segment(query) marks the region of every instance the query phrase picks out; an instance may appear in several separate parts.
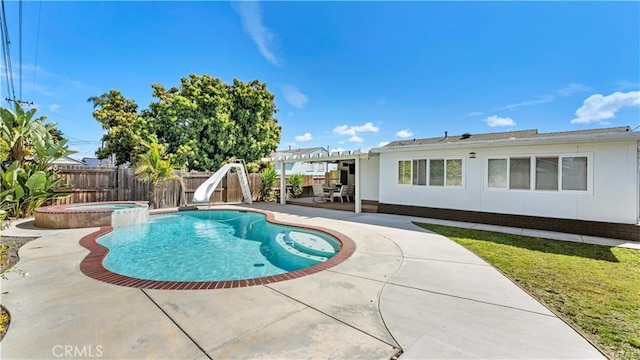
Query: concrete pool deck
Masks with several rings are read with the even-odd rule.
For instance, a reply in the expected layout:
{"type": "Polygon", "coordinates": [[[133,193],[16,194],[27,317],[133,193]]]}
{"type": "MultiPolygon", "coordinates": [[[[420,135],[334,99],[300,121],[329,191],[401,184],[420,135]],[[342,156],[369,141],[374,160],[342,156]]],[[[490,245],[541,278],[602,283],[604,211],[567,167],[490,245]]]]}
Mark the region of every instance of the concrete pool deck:
{"type": "MultiPolygon", "coordinates": [[[[47,230],[35,228],[30,221],[3,231],[3,235],[42,236],[22,246],[17,267],[30,274],[25,278],[12,274],[9,281],[2,281],[2,303],[11,313],[12,321],[6,336],[0,344],[0,358],[11,359],[69,357],[99,358],[202,359],[216,358],[231,359],[259,358],[268,359],[330,358],[351,359],[389,359],[402,349],[401,359],[447,358],[520,359],[600,359],[605,357],[579,334],[491,266],[461,246],[442,236],[425,231],[411,223],[414,218],[383,214],[360,214],[300,206],[258,203],[250,207],[273,212],[276,218],[287,222],[311,224],[336,230],[350,237],[356,244],[356,251],[348,260],[327,270],[297,279],[251,287],[211,290],[146,290],[112,285],[89,278],[80,272],[79,264],[89,251],[77,244],[81,237],[98,229],[47,230]]],[[[242,207],[213,206],[217,209],[242,207]]]]}

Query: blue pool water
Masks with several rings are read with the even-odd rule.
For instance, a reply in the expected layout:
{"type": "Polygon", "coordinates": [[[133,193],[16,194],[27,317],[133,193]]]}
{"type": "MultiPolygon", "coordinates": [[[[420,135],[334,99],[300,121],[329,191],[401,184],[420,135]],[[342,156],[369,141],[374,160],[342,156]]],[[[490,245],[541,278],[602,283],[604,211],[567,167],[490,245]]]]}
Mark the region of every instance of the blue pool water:
{"type": "Polygon", "coordinates": [[[103,261],[103,266],[113,272],[140,279],[172,281],[213,281],[246,279],[279,274],[308,267],[326,260],[339,251],[340,241],[325,233],[269,223],[263,214],[241,211],[186,211],[152,216],[147,223],[118,228],[98,239],[98,243],[108,248],[109,252],[103,261]]]}

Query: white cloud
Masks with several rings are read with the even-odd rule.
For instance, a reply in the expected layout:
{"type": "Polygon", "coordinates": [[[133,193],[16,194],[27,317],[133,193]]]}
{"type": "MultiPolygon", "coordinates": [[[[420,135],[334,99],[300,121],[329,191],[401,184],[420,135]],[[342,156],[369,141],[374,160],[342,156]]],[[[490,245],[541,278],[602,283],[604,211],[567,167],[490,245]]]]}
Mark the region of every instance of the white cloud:
{"type": "Polygon", "coordinates": [[[291,105],[299,109],[303,109],[306,104],[308,103],[308,99],[306,95],[301,92],[293,86],[288,84],[285,84],[282,89],[286,101],[291,105]]]}
{"type": "Polygon", "coordinates": [[[347,150],[341,147],[337,147],[329,150],[330,153],[337,152],[341,152],[347,150]]]}
{"type": "Polygon", "coordinates": [[[542,95],[537,97],[536,98],[536,99],[524,101],[522,102],[511,104],[498,108],[498,110],[511,110],[518,107],[536,105],[551,102],[555,100],[555,96],[551,95],[542,95]]]}
{"type": "Polygon", "coordinates": [[[615,82],[616,88],[616,90],[625,90],[636,89],[640,88],[640,82],[633,82],[624,80],[620,80],[615,82]]]}
{"type": "Polygon", "coordinates": [[[610,95],[604,96],[601,94],[595,94],[589,97],[584,101],[582,106],[575,112],[576,117],[570,122],[574,124],[585,124],[594,122],[603,123],[603,120],[613,118],[620,109],[625,107],[640,106],[640,91],[625,92],[627,93],[617,92],[610,95]]]}
{"type": "Polygon", "coordinates": [[[564,97],[573,95],[573,93],[590,91],[592,89],[584,84],[576,83],[571,83],[564,87],[553,92],[553,95],[547,94],[538,96],[533,99],[511,104],[497,108],[497,110],[512,110],[515,108],[526,106],[532,106],[551,102],[555,101],[558,96],[564,96],[564,97]]]}
{"type": "Polygon", "coordinates": [[[347,143],[343,140],[341,140],[337,143],[342,144],[344,144],[347,143]]]}
{"type": "Polygon", "coordinates": [[[301,142],[309,141],[313,139],[313,136],[309,133],[308,132],[301,135],[299,135],[294,138],[296,141],[301,142]]]}
{"type": "Polygon", "coordinates": [[[470,112],[466,115],[469,116],[479,116],[484,114],[484,112],[478,111],[473,111],[475,112],[470,112]]]}
{"type": "Polygon", "coordinates": [[[54,112],[61,108],[62,106],[58,104],[52,104],[49,106],[49,110],[53,112],[54,112]]]}
{"type": "Polygon", "coordinates": [[[274,65],[279,65],[280,62],[271,49],[272,43],[275,37],[273,33],[263,24],[261,6],[259,2],[240,1],[235,4],[241,17],[244,30],[248,33],[257,46],[260,52],[264,58],[274,65]]]}
{"type": "Polygon", "coordinates": [[[561,96],[569,96],[577,92],[586,92],[591,90],[591,88],[583,84],[577,83],[572,83],[567,86],[563,88],[558,90],[556,93],[561,96]]]}
{"type": "Polygon", "coordinates": [[[372,132],[374,133],[379,131],[379,128],[374,125],[370,121],[361,125],[356,125],[352,126],[344,125],[337,126],[333,129],[333,133],[338,135],[349,136],[348,141],[353,142],[364,142],[363,138],[357,134],[362,133],[372,132]]]}
{"type": "Polygon", "coordinates": [[[338,135],[351,135],[351,136],[355,135],[355,130],[354,130],[347,125],[339,125],[341,126],[337,126],[333,129],[333,133],[337,134],[338,135]]]}
{"type": "Polygon", "coordinates": [[[383,147],[390,143],[389,141],[383,141],[379,143],[378,143],[377,147],[383,147]]]}
{"type": "Polygon", "coordinates": [[[397,136],[401,138],[408,138],[414,135],[413,134],[409,129],[404,129],[397,132],[396,135],[397,136]]]}
{"type": "Polygon", "coordinates": [[[339,135],[344,135],[353,136],[358,133],[365,132],[378,132],[379,128],[375,126],[370,122],[364,123],[366,124],[353,126],[343,125],[337,126],[333,129],[333,133],[339,135]]]}
{"type": "MultiPolygon", "coordinates": [[[[58,74],[51,73],[39,66],[35,66],[31,64],[23,64],[22,75],[22,84],[23,92],[30,94],[34,91],[48,97],[60,97],[60,95],[74,91],[76,89],[90,89],[90,87],[80,81],[74,80],[58,74]]],[[[14,79],[16,87],[20,78],[18,67],[13,67],[11,75],[14,79]]],[[[4,73],[7,70],[0,64],[0,72],[4,73]]]]}
{"type": "Polygon", "coordinates": [[[375,126],[370,122],[368,122],[362,125],[356,126],[351,127],[357,132],[374,132],[374,133],[379,131],[379,128],[375,126]]]}
{"type": "Polygon", "coordinates": [[[498,127],[511,126],[515,126],[516,124],[514,120],[509,117],[500,117],[493,115],[495,116],[490,116],[482,121],[486,122],[489,127],[498,127]]]}

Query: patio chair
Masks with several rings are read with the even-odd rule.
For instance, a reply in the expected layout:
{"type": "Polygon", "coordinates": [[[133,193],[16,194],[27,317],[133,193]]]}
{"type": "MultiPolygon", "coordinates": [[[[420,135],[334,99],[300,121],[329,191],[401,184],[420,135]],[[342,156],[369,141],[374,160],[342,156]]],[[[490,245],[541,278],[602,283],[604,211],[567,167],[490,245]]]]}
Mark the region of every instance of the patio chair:
{"type": "Polygon", "coordinates": [[[347,196],[347,185],[342,185],[338,190],[333,192],[331,198],[332,203],[334,200],[334,198],[339,197],[342,203],[343,202],[344,202],[343,198],[347,196]]]}
{"type": "Polygon", "coordinates": [[[321,184],[314,184],[312,185],[313,193],[313,201],[316,202],[316,197],[317,198],[321,199],[317,202],[324,202],[328,200],[329,200],[329,196],[330,194],[324,190],[324,186],[321,184]]]}
{"type": "Polygon", "coordinates": [[[355,199],[355,185],[351,184],[353,185],[346,185],[348,186],[347,193],[347,201],[350,202],[354,201],[355,199]]]}

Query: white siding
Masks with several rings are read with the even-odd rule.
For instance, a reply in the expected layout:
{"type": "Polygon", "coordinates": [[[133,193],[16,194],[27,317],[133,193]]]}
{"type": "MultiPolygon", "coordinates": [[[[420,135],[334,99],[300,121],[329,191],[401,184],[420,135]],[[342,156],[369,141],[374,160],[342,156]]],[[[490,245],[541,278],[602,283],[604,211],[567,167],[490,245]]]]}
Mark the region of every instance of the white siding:
{"type": "Polygon", "coordinates": [[[454,209],[560,218],[625,223],[638,223],[638,175],[637,142],[633,140],[628,142],[561,145],[545,145],[443,150],[380,153],[380,172],[379,201],[383,203],[454,209]],[[529,191],[486,188],[486,158],[493,157],[521,155],[533,156],[547,154],[552,155],[575,154],[585,154],[589,156],[591,191],[582,193],[529,191]],[[454,188],[408,185],[399,185],[397,179],[397,164],[399,160],[410,160],[439,157],[463,157],[464,177],[464,188],[454,188]],[[475,159],[469,158],[471,150],[477,154],[475,159]]]}
{"type": "Polygon", "coordinates": [[[377,201],[379,194],[379,178],[378,176],[380,159],[379,156],[371,156],[367,159],[360,159],[360,165],[361,199],[377,201]]]}

